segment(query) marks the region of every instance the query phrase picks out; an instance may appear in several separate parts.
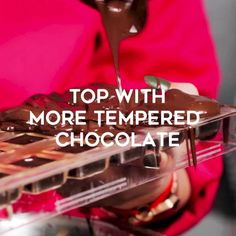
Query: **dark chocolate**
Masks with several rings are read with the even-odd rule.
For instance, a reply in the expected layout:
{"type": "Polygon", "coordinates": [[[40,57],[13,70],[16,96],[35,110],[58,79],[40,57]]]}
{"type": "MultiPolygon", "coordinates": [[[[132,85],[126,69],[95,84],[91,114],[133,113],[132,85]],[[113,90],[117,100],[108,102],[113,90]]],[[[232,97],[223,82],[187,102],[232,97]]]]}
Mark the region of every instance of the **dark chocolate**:
{"type": "MultiPolygon", "coordinates": [[[[196,167],[197,163],[196,149],[195,142],[195,129],[191,127],[188,128],[188,132],[189,136],[188,134],[190,145],[191,151],[192,161],[194,166],[196,167]]],[[[188,153],[188,157],[190,154],[191,153],[188,153]]]]}
{"type": "MultiPolygon", "coordinates": [[[[46,95],[41,95],[43,102],[40,102],[40,95],[37,95],[37,106],[35,106],[34,101],[35,99],[30,98],[24,103],[27,103],[29,109],[31,103],[32,109],[35,109],[40,104],[39,110],[45,110],[45,113],[50,111],[49,107],[60,108],[56,111],[69,110],[73,111],[82,109],[86,111],[86,125],[68,125],[64,126],[60,124],[55,126],[49,125],[43,125],[35,124],[33,128],[34,132],[47,134],[50,135],[54,135],[62,131],[66,131],[70,132],[73,131],[76,133],[82,132],[87,133],[92,131],[100,135],[105,132],[112,132],[114,135],[121,131],[131,132],[135,128],[127,124],[117,125],[106,125],[106,120],[105,116],[102,116],[102,124],[100,128],[97,123],[97,115],[93,114],[95,110],[116,110],[128,115],[131,111],[141,110],[145,111],[152,110],[158,110],[156,111],[167,110],[173,112],[177,110],[181,110],[185,111],[192,110],[202,112],[201,118],[208,118],[220,113],[220,105],[214,100],[200,96],[190,95],[176,89],[171,89],[166,92],[166,102],[164,103],[159,102],[155,103],[149,102],[145,105],[142,99],[136,105],[133,101],[125,107],[121,107],[115,92],[115,87],[103,84],[99,87],[105,88],[109,91],[110,97],[100,103],[95,102],[86,106],[81,103],[76,104],[72,104],[57,102],[60,100],[58,96],[61,96],[63,101],[64,94],[56,94],[57,98],[53,100],[49,99],[50,95],[45,99],[46,95]],[[44,102],[49,102],[51,106],[49,106],[44,102]],[[46,105],[46,107],[42,106],[46,105]]],[[[0,129],[8,131],[22,131],[29,132],[29,126],[27,123],[29,116],[20,116],[26,120],[17,120],[17,117],[21,110],[25,106],[20,106],[18,111],[16,107],[14,110],[15,114],[11,108],[11,117],[4,115],[9,111],[2,112],[0,115],[1,116],[0,129]]],[[[25,135],[9,140],[5,142],[17,144],[26,144],[42,140],[44,138],[27,135],[25,135]]],[[[99,85],[91,85],[90,88],[96,90],[99,85]]],[[[142,126],[148,126],[144,121],[142,126]]]]}
{"type": "Polygon", "coordinates": [[[8,176],[8,174],[2,173],[0,173],[0,178],[2,178],[8,176]]]}
{"type": "Polygon", "coordinates": [[[7,140],[4,142],[15,144],[25,145],[28,144],[40,141],[44,139],[43,137],[33,136],[25,134],[20,136],[19,136],[12,139],[7,140]]]}
{"type": "Polygon", "coordinates": [[[111,49],[115,68],[118,88],[121,89],[122,87],[119,72],[119,47],[121,40],[122,40],[128,37],[133,36],[140,32],[144,27],[146,22],[147,14],[147,5],[146,0],[135,0],[131,1],[117,0],[106,0],[102,1],[98,0],[81,0],[91,6],[98,9],[102,17],[103,22],[107,35],[111,49]]]}
{"type": "Polygon", "coordinates": [[[224,129],[223,135],[223,139],[225,143],[228,143],[229,141],[230,122],[230,117],[226,117],[225,119],[224,117],[223,124],[223,131],[224,129]]]}
{"type": "MultiPolygon", "coordinates": [[[[177,110],[185,110],[183,111],[190,110],[200,112],[202,112],[201,117],[202,118],[206,118],[217,115],[220,113],[220,107],[219,103],[215,100],[202,96],[194,95],[190,95],[180,90],[176,89],[171,89],[166,91],[165,96],[166,101],[167,102],[158,104],[159,110],[168,110],[172,112],[172,113],[177,110]]],[[[150,108],[155,108],[156,104],[150,104],[150,108]]]]}
{"type": "Polygon", "coordinates": [[[48,159],[35,156],[31,156],[26,158],[25,159],[14,162],[12,164],[19,166],[30,168],[32,168],[47,164],[53,161],[48,159]]]}
{"type": "Polygon", "coordinates": [[[68,146],[57,149],[54,150],[57,151],[67,153],[75,153],[73,154],[84,152],[92,149],[94,148],[87,145],[80,146],[78,143],[75,143],[74,146],[68,145],[68,146]]]}
{"type": "MultiPolygon", "coordinates": [[[[24,103],[31,104],[34,110],[38,105],[42,106],[47,105],[44,107],[39,107],[39,111],[43,109],[47,112],[49,108],[53,107],[54,109],[59,107],[58,111],[63,111],[61,110],[70,108],[73,112],[77,109],[86,109],[86,125],[81,126],[75,125],[63,126],[59,124],[55,126],[34,124],[34,131],[40,133],[46,133],[49,135],[54,135],[61,131],[73,131],[75,134],[81,132],[87,133],[90,132],[96,132],[99,136],[105,132],[111,132],[115,135],[121,131],[128,133],[132,131],[137,131],[142,127],[149,125],[145,122],[137,127],[126,124],[118,125],[106,125],[106,116],[102,117],[102,123],[101,127],[98,126],[96,118],[94,114],[94,110],[116,110],[128,115],[130,112],[138,110],[158,110],[156,111],[168,110],[174,113],[177,110],[181,110],[186,111],[190,110],[203,112],[200,116],[202,118],[208,118],[220,113],[220,105],[214,100],[200,96],[190,95],[176,89],[171,89],[166,92],[166,102],[164,103],[159,102],[155,103],[149,102],[145,105],[142,99],[136,104],[132,102],[126,106],[120,106],[115,91],[115,87],[103,85],[101,87],[106,88],[112,96],[100,103],[95,102],[87,106],[81,105],[81,103],[73,104],[66,103],[64,99],[64,94],[61,95],[57,94],[52,96],[52,94],[46,99],[46,95],[42,95],[42,103],[40,100],[40,94],[32,100],[32,97],[24,103]],[[34,104],[34,100],[37,100],[37,105],[34,104]],[[45,103],[50,102],[50,106],[45,103]]],[[[195,129],[189,128],[188,132],[189,146],[187,145],[189,157],[191,153],[193,165],[196,165],[197,162],[195,150],[195,139],[199,138],[203,139],[205,135],[216,135],[218,127],[213,126],[206,132],[199,128],[200,132],[196,138],[195,129]]],[[[11,112],[11,119],[8,120],[10,117],[3,114],[1,116],[1,129],[8,130],[6,124],[10,124],[10,130],[14,132],[14,124],[16,124],[16,130],[19,130],[19,121],[21,125],[20,131],[29,131],[29,127],[27,123],[28,117],[20,121],[17,120],[17,116],[22,108],[22,106],[20,106],[18,111],[15,107],[16,114],[11,112]]],[[[24,134],[25,135],[8,140],[5,142],[23,145],[39,141],[43,139],[42,137],[33,136],[24,134]]],[[[75,144],[77,147],[72,147],[68,146],[57,150],[63,152],[78,153],[89,150],[91,149],[85,146],[80,148],[79,144],[75,144]]],[[[164,148],[168,148],[168,138],[166,138],[164,148]]],[[[96,90],[99,85],[91,85],[91,88],[96,90]]],[[[179,143],[182,143],[184,137],[179,136],[179,143]]],[[[23,160],[17,164],[26,164],[23,160]]],[[[68,97],[67,91],[66,93],[65,97],[68,97]]],[[[37,166],[42,164],[34,164],[37,166]]],[[[25,116],[21,116],[22,119],[25,116]]]]}

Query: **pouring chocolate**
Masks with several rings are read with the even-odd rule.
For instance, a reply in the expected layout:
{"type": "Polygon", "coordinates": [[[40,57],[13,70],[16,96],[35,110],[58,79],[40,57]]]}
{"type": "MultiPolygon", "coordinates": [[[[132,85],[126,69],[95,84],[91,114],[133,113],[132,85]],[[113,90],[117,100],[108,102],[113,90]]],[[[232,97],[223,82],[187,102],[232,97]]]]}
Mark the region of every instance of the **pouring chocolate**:
{"type": "Polygon", "coordinates": [[[113,57],[114,64],[116,73],[116,78],[118,87],[121,91],[122,87],[122,82],[120,77],[119,68],[119,46],[121,41],[129,37],[138,34],[142,30],[145,25],[147,14],[147,5],[146,0],[82,0],[87,4],[99,10],[101,15],[110,45],[113,57]]]}

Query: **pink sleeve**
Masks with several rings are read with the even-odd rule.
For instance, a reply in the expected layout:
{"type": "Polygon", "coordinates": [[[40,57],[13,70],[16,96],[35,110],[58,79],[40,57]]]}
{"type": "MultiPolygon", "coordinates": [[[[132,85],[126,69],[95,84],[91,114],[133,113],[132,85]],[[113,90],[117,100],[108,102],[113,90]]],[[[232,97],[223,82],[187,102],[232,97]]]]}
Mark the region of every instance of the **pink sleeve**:
{"type": "Polygon", "coordinates": [[[0,0],[0,80],[1,84],[0,89],[0,108],[15,106],[19,104],[31,95],[38,93],[49,93],[53,91],[61,92],[71,87],[81,86],[86,85],[89,81],[88,65],[94,52],[94,40],[96,35],[98,14],[93,14],[93,10],[76,0],[43,0],[39,1],[35,0],[7,0],[9,1],[0,0]]]}

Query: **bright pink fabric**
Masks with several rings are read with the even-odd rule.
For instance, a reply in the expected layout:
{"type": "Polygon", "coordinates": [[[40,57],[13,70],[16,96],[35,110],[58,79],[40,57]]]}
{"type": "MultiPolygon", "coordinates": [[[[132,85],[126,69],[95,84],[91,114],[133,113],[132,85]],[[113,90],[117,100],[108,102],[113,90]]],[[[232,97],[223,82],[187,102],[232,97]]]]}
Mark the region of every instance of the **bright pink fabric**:
{"type": "MultiPolygon", "coordinates": [[[[69,88],[88,84],[93,81],[105,82],[115,84],[115,76],[110,51],[102,30],[100,18],[98,13],[76,0],[10,0],[0,1],[0,108],[17,105],[32,94],[39,93],[48,93],[52,91],[62,91],[69,88]],[[102,32],[102,46],[95,50],[95,39],[98,32],[102,32]]],[[[158,75],[171,81],[182,82],[191,82],[197,86],[201,94],[211,97],[216,97],[219,81],[219,72],[213,46],[200,0],[149,0],[149,15],[146,27],[139,36],[127,40],[122,43],[120,55],[121,61],[120,65],[123,84],[125,88],[144,87],[143,76],[147,74],[158,75]]],[[[200,220],[210,208],[216,191],[221,173],[221,159],[215,159],[198,166],[196,170],[191,168],[188,169],[193,188],[191,203],[185,211],[165,232],[169,235],[178,234],[187,229],[200,220]],[[198,193],[206,191],[204,196],[198,193]]]]}

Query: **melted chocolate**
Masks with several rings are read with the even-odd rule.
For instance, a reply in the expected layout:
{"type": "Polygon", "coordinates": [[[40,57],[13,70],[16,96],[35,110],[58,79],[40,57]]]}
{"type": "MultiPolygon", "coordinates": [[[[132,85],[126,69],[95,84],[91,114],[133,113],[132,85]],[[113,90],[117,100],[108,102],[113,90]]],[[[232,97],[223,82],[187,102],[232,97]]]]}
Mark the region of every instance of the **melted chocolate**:
{"type": "MultiPolygon", "coordinates": [[[[23,105],[16,108],[7,110],[4,112],[0,113],[0,129],[7,131],[31,131],[53,135],[62,131],[74,131],[75,133],[84,132],[84,133],[91,132],[96,132],[100,135],[105,132],[111,132],[115,135],[121,131],[129,132],[135,129],[135,126],[130,126],[126,124],[118,125],[106,125],[106,117],[102,115],[102,125],[100,128],[97,123],[97,117],[94,113],[95,110],[112,110],[121,111],[122,113],[127,115],[136,110],[142,110],[146,111],[151,110],[158,110],[156,111],[168,110],[172,112],[178,110],[189,111],[187,110],[202,111],[201,118],[207,118],[219,114],[220,110],[220,105],[214,100],[205,97],[190,95],[176,89],[171,89],[166,92],[166,102],[164,103],[159,102],[155,103],[149,102],[146,105],[141,98],[138,104],[132,102],[125,107],[121,108],[117,97],[115,93],[115,87],[103,85],[101,87],[106,88],[111,96],[100,103],[94,102],[88,106],[81,103],[76,104],[72,104],[68,101],[63,98],[68,96],[68,92],[61,95],[57,94],[56,97],[51,95],[38,95],[36,100],[34,96],[25,101],[23,105]],[[74,111],[82,109],[86,111],[86,125],[68,125],[64,126],[60,124],[55,126],[47,125],[40,125],[36,124],[30,127],[27,123],[29,116],[29,111],[31,110],[36,111],[36,114],[43,110],[47,112],[52,109],[56,109],[59,113],[63,110],[69,110],[74,111]],[[27,107],[28,112],[24,112],[26,111],[25,107],[27,107]],[[20,118],[18,114],[22,114],[20,118]]],[[[42,140],[44,138],[28,135],[23,135],[16,138],[7,141],[7,142],[17,144],[26,144],[42,140]]],[[[89,87],[96,90],[98,85],[92,85],[89,87]]],[[[143,126],[147,125],[144,121],[143,126]]]]}
{"type": "Polygon", "coordinates": [[[228,143],[229,141],[229,137],[230,123],[230,118],[228,117],[226,118],[224,118],[223,123],[223,128],[225,132],[223,134],[223,139],[225,143],[228,143]]]}
{"type": "Polygon", "coordinates": [[[8,176],[8,174],[2,173],[0,173],[0,178],[2,178],[8,176]]]}
{"type": "MultiPolygon", "coordinates": [[[[150,102],[146,103],[143,102],[142,96],[140,96],[140,101],[136,104],[132,98],[131,102],[121,107],[115,92],[115,87],[102,84],[102,85],[96,84],[89,87],[96,91],[99,87],[105,88],[109,91],[110,97],[100,103],[95,102],[89,105],[82,104],[80,100],[76,105],[72,103],[68,96],[68,92],[61,94],[38,95],[30,98],[24,102],[24,104],[16,108],[7,110],[4,112],[0,113],[0,129],[7,131],[26,131],[42,133],[53,135],[57,134],[58,132],[65,131],[77,133],[82,132],[86,133],[91,132],[96,132],[99,136],[105,132],[111,132],[115,135],[122,131],[128,132],[135,131],[143,126],[149,125],[145,122],[138,127],[132,126],[126,124],[118,125],[106,125],[106,116],[102,117],[102,125],[100,128],[97,123],[97,117],[94,113],[95,110],[117,110],[127,115],[131,112],[137,110],[142,110],[146,111],[151,110],[155,110],[159,111],[166,110],[173,112],[177,110],[181,110],[185,111],[192,110],[202,112],[200,118],[208,118],[216,115],[220,113],[220,105],[214,100],[200,96],[190,95],[176,89],[171,89],[166,92],[166,102],[164,103],[159,102],[155,103],[150,102]],[[86,125],[70,125],[64,126],[60,124],[55,126],[45,125],[31,125],[27,124],[29,117],[29,111],[32,110],[37,114],[44,110],[46,113],[52,109],[56,110],[59,112],[66,110],[76,111],[77,110],[86,110],[86,125]]],[[[190,140],[190,144],[193,162],[196,166],[196,158],[194,140],[199,137],[199,138],[204,139],[205,135],[209,136],[209,133],[204,130],[199,130],[200,134],[196,137],[194,129],[189,128],[188,136],[190,140]]],[[[6,142],[17,144],[26,144],[42,140],[44,138],[27,135],[25,135],[9,140],[6,142]]],[[[82,152],[87,150],[86,147],[80,148],[77,147],[73,148],[68,148],[62,149],[59,151],[72,152],[82,152]]],[[[214,132],[216,131],[214,127],[214,132]]]]}
{"type": "Polygon", "coordinates": [[[35,156],[31,156],[29,157],[28,157],[22,160],[20,160],[16,162],[12,163],[13,164],[19,166],[30,168],[32,168],[47,164],[53,161],[48,159],[35,156]]]}
{"type": "Polygon", "coordinates": [[[119,71],[119,47],[121,40],[122,40],[130,36],[133,36],[140,32],[144,26],[146,21],[147,12],[146,7],[146,0],[82,0],[87,4],[98,9],[102,17],[103,22],[108,38],[112,53],[116,74],[118,88],[121,90],[122,88],[119,71]]]}
{"type": "MultiPolygon", "coordinates": [[[[52,93],[47,96],[41,94],[35,95],[28,99],[22,106],[8,110],[0,114],[1,129],[8,131],[31,131],[53,135],[61,131],[74,131],[75,133],[82,132],[87,133],[93,131],[100,135],[105,132],[112,132],[114,135],[122,130],[128,132],[135,128],[126,124],[111,126],[106,125],[106,119],[104,115],[101,128],[97,123],[97,117],[94,113],[95,110],[119,110],[124,114],[128,114],[132,111],[139,110],[168,110],[172,112],[176,110],[193,110],[202,112],[201,118],[213,116],[219,113],[220,107],[216,101],[199,96],[192,96],[175,89],[167,91],[166,96],[167,103],[163,104],[144,104],[141,98],[139,104],[132,102],[128,104],[119,104],[118,100],[115,94],[115,87],[103,85],[94,85],[91,87],[95,90],[102,86],[109,90],[110,98],[100,103],[95,102],[89,106],[82,104],[79,99],[78,104],[73,104],[69,98],[69,93],[67,92],[61,95],[57,93],[52,93]],[[86,110],[86,125],[82,126],[69,125],[65,126],[59,125],[55,126],[45,125],[31,125],[27,124],[30,110],[37,116],[43,111],[55,110],[60,112],[66,109],[73,111],[78,110],[86,110]]],[[[119,46],[122,39],[135,35],[141,31],[145,25],[147,13],[147,5],[146,0],[82,0],[86,3],[98,9],[101,15],[111,48],[116,73],[118,88],[122,89],[119,72],[119,46]]],[[[26,144],[27,142],[21,139],[19,141],[16,137],[17,140],[13,140],[14,144],[16,141],[20,144],[26,144]]],[[[81,151],[77,149],[68,151],[81,151]]],[[[143,122],[143,126],[148,125],[143,122]]]]}
{"type": "Polygon", "coordinates": [[[191,127],[189,127],[188,132],[189,136],[188,134],[191,150],[191,152],[193,164],[196,168],[197,162],[196,150],[195,143],[195,129],[194,129],[191,127]]]}

